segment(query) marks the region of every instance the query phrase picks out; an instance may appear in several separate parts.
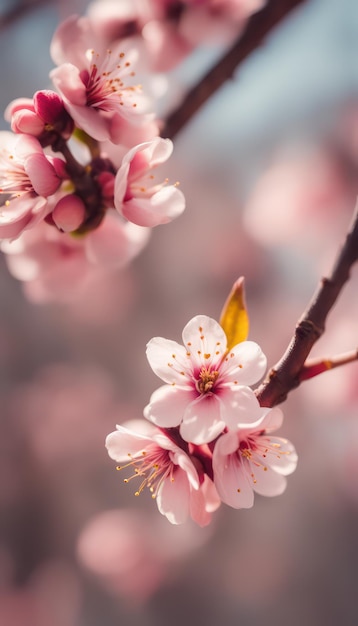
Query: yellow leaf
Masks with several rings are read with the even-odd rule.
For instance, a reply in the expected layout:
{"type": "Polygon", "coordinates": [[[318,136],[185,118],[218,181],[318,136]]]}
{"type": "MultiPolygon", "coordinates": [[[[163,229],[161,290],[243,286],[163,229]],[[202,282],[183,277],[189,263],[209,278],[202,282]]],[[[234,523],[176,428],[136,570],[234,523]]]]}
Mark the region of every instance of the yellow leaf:
{"type": "Polygon", "coordinates": [[[228,345],[228,351],[237,344],[247,339],[249,328],[249,319],[245,303],[244,282],[244,278],[240,277],[234,284],[230,293],[224,305],[220,319],[220,323],[227,337],[228,345]]]}

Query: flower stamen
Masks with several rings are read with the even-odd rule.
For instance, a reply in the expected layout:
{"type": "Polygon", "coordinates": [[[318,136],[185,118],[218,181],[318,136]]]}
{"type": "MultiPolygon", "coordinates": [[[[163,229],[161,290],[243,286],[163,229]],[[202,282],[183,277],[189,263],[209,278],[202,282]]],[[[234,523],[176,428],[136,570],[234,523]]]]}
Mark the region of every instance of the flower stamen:
{"type": "Polygon", "coordinates": [[[197,390],[200,394],[206,394],[211,392],[219,376],[219,372],[216,370],[211,371],[210,368],[202,367],[199,375],[199,379],[197,380],[195,385],[197,390]]]}

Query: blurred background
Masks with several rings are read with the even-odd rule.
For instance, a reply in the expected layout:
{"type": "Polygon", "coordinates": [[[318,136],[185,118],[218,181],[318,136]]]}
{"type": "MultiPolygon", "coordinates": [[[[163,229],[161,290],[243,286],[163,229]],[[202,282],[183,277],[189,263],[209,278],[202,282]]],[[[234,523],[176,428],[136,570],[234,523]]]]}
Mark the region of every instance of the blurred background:
{"type": "MultiPolygon", "coordinates": [[[[210,626],[282,626],[349,626],[357,623],[358,539],[358,367],[357,362],[308,381],[292,393],[283,408],[286,418],[281,432],[295,444],[300,460],[283,496],[271,499],[257,496],[252,510],[236,511],[223,505],[205,530],[191,523],[176,528],[163,519],[147,492],[135,499],[131,485],[124,485],[105,449],[104,440],[118,422],[139,417],[153,390],[161,384],[147,365],[144,348],[150,338],[157,335],[180,341],[183,327],[197,313],[217,318],[235,279],[244,274],[251,325],[249,338],[261,344],[271,367],[282,354],[321,276],[328,272],[351,218],[357,194],[358,144],[358,12],[356,0],[306,0],[267,39],[175,138],[174,154],[168,166],[170,180],[179,180],[187,201],[187,210],[177,221],[154,230],[148,245],[129,268],[92,283],[70,301],[35,303],[28,299],[21,284],[10,276],[4,257],[0,259],[0,606],[0,626],[178,626],[204,623],[210,626]]],[[[53,66],[48,48],[55,28],[68,14],[86,12],[86,1],[28,2],[0,1],[0,107],[2,112],[11,100],[50,86],[48,73],[53,66]]],[[[357,267],[329,319],[326,330],[313,355],[331,356],[357,347],[358,280],[357,267]]],[[[171,107],[222,51],[202,47],[170,74],[171,107]]],[[[9,129],[3,119],[0,129],[9,129]]]]}

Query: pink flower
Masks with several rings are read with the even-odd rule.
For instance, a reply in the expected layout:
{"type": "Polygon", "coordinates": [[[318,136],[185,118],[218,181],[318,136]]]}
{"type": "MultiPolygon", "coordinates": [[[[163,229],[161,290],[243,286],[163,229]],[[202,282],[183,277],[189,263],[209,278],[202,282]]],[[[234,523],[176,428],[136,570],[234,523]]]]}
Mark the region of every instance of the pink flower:
{"type": "Polygon", "coordinates": [[[34,301],[65,300],[79,295],[95,272],[108,271],[123,267],[140,252],[147,242],[150,231],[125,222],[112,210],[107,212],[99,227],[80,237],[74,237],[67,233],[62,233],[55,227],[44,222],[40,224],[34,229],[25,232],[14,242],[2,242],[1,249],[6,255],[6,262],[12,275],[25,283],[27,295],[34,301]]]}
{"type": "Polygon", "coordinates": [[[251,508],[254,501],[254,492],[267,496],[274,496],[282,494],[286,486],[286,475],[290,474],[295,470],[297,463],[297,455],[293,446],[289,441],[280,437],[273,437],[268,434],[282,426],[283,412],[278,408],[271,409],[260,408],[261,416],[255,424],[223,434],[216,442],[213,454],[213,462],[214,482],[222,501],[234,508],[251,508]]]}
{"type": "Polygon", "coordinates": [[[145,114],[148,104],[147,99],[143,96],[140,86],[135,83],[133,69],[138,57],[137,51],[122,42],[116,42],[110,50],[105,50],[95,35],[88,19],[72,16],[62,23],[55,33],[51,46],[52,59],[60,65],[50,73],[51,79],[63,98],[65,106],[77,125],[92,137],[99,141],[111,140],[119,144],[118,131],[116,124],[117,117],[124,118],[129,125],[143,122],[141,115],[145,114]]]}
{"type": "Polygon", "coordinates": [[[266,367],[266,358],[257,344],[250,341],[243,341],[228,351],[226,336],[221,326],[214,320],[202,314],[193,318],[185,327],[182,335],[184,345],[159,337],[153,338],[147,345],[147,355],[151,368],[166,384],[155,391],[144,411],[144,416],[162,428],[180,426],[180,433],[184,440],[199,445],[213,440],[226,428],[235,429],[241,424],[247,424],[256,421],[261,415],[255,394],[249,386],[257,382],[264,374],[266,367]]]}
{"type": "Polygon", "coordinates": [[[177,445],[165,434],[148,422],[134,420],[125,426],[118,425],[116,431],[109,434],[106,439],[106,447],[111,458],[124,465],[117,469],[133,468],[133,474],[124,481],[128,483],[134,478],[138,478],[142,481],[134,495],[139,495],[147,486],[151,492],[153,499],[156,499],[159,511],[173,524],[180,524],[185,522],[190,515],[199,525],[206,525],[210,520],[209,512],[215,508],[208,484],[204,481],[204,488],[200,492],[200,478],[197,470],[189,456],[184,450],[177,445]],[[205,499],[206,492],[209,496],[207,505],[205,499]]]}
{"type": "Polygon", "coordinates": [[[12,239],[17,237],[26,229],[32,227],[44,218],[49,212],[47,198],[56,192],[66,174],[64,161],[60,159],[46,156],[38,140],[28,135],[15,136],[7,132],[2,132],[0,135],[3,147],[0,151],[0,194],[6,195],[6,202],[1,206],[0,219],[0,239],[12,239]]]}
{"type": "Polygon", "coordinates": [[[167,185],[167,180],[160,182],[156,181],[152,171],[167,160],[172,153],[173,145],[170,140],[157,137],[152,140],[136,146],[125,155],[116,176],[114,194],[114,203],[117,210],[130,221],[138,225],[152,227],[169,222],[177,217],[184,211],[185,205],[184,194],[174,185],[167,185]]]}
{"type": "Polygon", "coordinates": [[[58,94],[50,90],[43,90],[35,93],[33,99],[21,98],[12,101],[5,110],[5,118],[10,122],[13,132],[18,133],[25,133],[38,137],[42,145],[49,145],[59,136],[68,139],[72,134],[74,127],[73,121],[65,109],[63,102],[58,94]]]}

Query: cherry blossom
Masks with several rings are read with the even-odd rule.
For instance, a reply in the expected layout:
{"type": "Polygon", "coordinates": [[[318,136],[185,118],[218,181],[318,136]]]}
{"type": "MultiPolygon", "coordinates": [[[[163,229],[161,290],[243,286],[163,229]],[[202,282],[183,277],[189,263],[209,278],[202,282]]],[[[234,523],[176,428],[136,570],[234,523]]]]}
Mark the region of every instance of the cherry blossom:
{"type": "Polygon", "coordinates": [[[24,133],[36,136],[43,146],[55,143],[58,136],[68,139],[71,135],[74,129],[74,122],[65,109],[63,101],[57,93],[50,90],[43,90],[35,93],[33,99],[25,98],[19,98],[11,102],[7,107],[4,115],[6,120],[10,121],[13,132],[18,133],[24,133]]]}
{"type": "Polygon", "coordinates": [[[203,315],[197,315],[185,326],[182,336],[184,346],[174,341],[158,337],[153,338],[147,345],[147,358],[152,369],[166,384],[155,391],[144,411],[145,417],[161,427],[173,427],[180,426],[180,434],[184,440],[196,444],[201,444],[213,441],[225,428],[235,429],[240,425],[255,422],[260,416],[260,408],[250,386],[258,381],[264,374],[266,367],[266,358],[257,343],[250,341],[243,341],[227,351],[227,338],[223,329],[215,320],[203,315]]]}
{"type": "Polygon", "coordinates": [[[178,217],[183,211],[185,207],[185,197],[176,185],[167,185],[167,178],[162,182],[157,182],[152,170],[167,160],[172,153],[173,145],[170,140],[158,137],[150,141],[136,146],[125,155],[116,176],[114,192],[114,203],[117,210],[130,221],[138,225],[151,227],[166,223],[178,217]]]}
{"type": "Polygon", "coordinates": [[[147,486],[152,494],[152,498],[156,500],[159,511],[173,524],[182,524],[191,516],[202,527],[210,522],[210,513],[220,502],[213,484],[209,485],[197,463],[195,466],[188,454],[163,432],[148,422],[134,420],[128,422],[124,425],[117,425],[117,430],[109,434],[106,439],[106,446],[110,457],[122,464],[118,469],[133,468],[133,473],[130,477],[125,479],[126,484],[134,478],[142,479],[135,493],[138,496],[147,486]],[[206,504],[206,494],[209,498],[206,504]]]}
{"type": "Polygon", "coordinates": [[[5,202],[0,209],[0,239],[12,239],[17,237],[26,229],[32,227],[43,219],[50,210],[47,198],[55,193],[66,176],[65,165],[63,160],[45,155],[39,141],[34,137],[27,135],[16,136],[8,132],[0,132],[2,147],[0,151],[0,194],[5,196],[5,202]]]}
{"type": "Polygon", "coordinates": [[[276,406],[274,409],[260,408],[261,416],[254,424],[224,434],[216,440],[213,456],[214,483],[223,502],[234,508],[251,508],[254,502],[254,492],[266,496],[274,496],[282,494],[286,487],[286,475],[290,474],[295,470],[297,463],[297,455],[293,446],[287,439],[269,435],[273,431],[281,427],[284,413],[276,406]]]}
{"type": "Polygon", "coordinates": [[[134,67],[138,60],[138,50],[122,41],[115,42],[111,49],[105,49],[94,33],[88,19],[72,16],[63,22],[55,32],[51,46],[52,59],[59,65],[51,71],[50,76],[55,86],[62,96],[66,108],[74,120],[77,126],[99,141],[109,140],[119,143],[116,120],[123,117],[129,125],[146,123],[149,103],[135,79],[134,67]]]}
{"type": "Polygon", "coordinates": [[[91,231],[84,236],[74,237],[68,233],[61,232],[45,222],[38,224],[36,228],[26,231],[15,241],[3,241],[0,248],[5,254],[8,267],[14,277],[24,282],[25,290],[29,298],[34,301],[65,300],[77,296],[96,273],[122,268],[127,264],[141,251],[148,241],[150,231],[130,223],[125,223],[113,210],[107,212],[105,217],[97,229],[91,231]]]}

